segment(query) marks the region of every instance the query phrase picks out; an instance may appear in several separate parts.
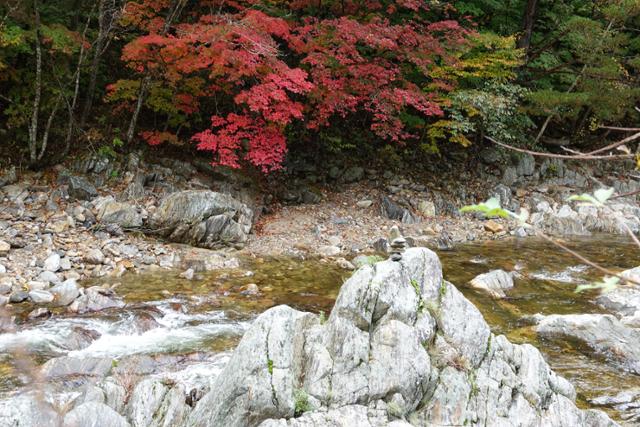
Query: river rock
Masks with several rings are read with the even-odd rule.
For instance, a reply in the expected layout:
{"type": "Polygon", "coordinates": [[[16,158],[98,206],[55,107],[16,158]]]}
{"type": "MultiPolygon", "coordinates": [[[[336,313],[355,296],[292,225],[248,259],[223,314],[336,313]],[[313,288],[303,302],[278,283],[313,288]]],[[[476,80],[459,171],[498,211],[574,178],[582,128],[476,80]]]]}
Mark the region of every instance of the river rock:
{"type": "Polygon", "coordinates": [[[63,427],[129,427],[130,425],[124,417],[105,404],[97,402],[86,402],[67,413],[64,418],[63,427]]]}
{"type": "Polygon", "coordinates": [[[432,201],[428,200],[420,200],[417,205],[417,209],[423,216],[430,217],[434,217],[436,214],[436,209],[435,205],[432,201]]]}
{"type": "Polygon", "coordinates": [[[71,199],[82,200],[90,200],[93,198],[98,196],[98,193],[96,189],[86,178],[78,176],[66,175],[61,177],[60,182],[68,184],[68,194],[71,199]]]}
{"type": "MultiPolygon", "coordinates": [[[[614,289],[598,296],[596,300],[597,304],[612,313],[621,320],[622,323],[633,327],[640,328],[640,286],[631,284],[632,285],[619,285],[614,289]]],[[[620,275],[625,278],[636,281],[640,283],[640,266],[636,268],[624,271],[620,275]]]]}
{"type": "Polygon", "coordinates": [[[5,295],[10,293],[12,289],[12,285],[10,281],[5,281],[7,282],[0,282],[0,295],[5,295]]]}
{"type": "Polygon", "coordinates": [[[28,299],[29,295],[26,291],[21,290],[17,290],[13,292],[12,292],[10,296],[9,297],[9,302],[12,303],[20,303],[28,299]]]}
{"type": "Polygon", "coordinates": [[[477,276],[469,282],[472,287],[485,291],[494,298],[505,298],[506,296],[505,291],[514,287],[513,279],[511,274],[502,270],[493,270],[491,271],[477,276]]]}
{"type": "Polygon", "coordinates": [[[634,423],[634,425],[640,422],[640,389],[636,389],[624,390],[613,396],[610,395],[600,396],[589,401],[595,405],[612,407],[620,412],[624,413],[623,418],[627,423],[634,423]]]}
{"type": "Polygon", "coordinates": [[[76,280],[72,279],[68,279],[62,283],[53,287],[49,290],[55,297],[54,301],[54,305],[59,306],[67,306],[73,302],[79,295],[80,293],[76,280]]]}
{"type": "Polygon", "coordinates": [[[43,265],[44,270],[52,272],[56,272],[60,269],[60,265],[61,259],[60,255],[56,253],[54,253],[47,257],[44,262],[43,265]]]}
{"type": "Polygon", "coordinates": [[[394,220],[398,220],[403,223],[410,224],[420,223],[419,219],[415,216],[408,210],[402,207],[393,201],[388,197],[384,196],[382,199],[381,207],[383,216],[390,219],[394,220]]]}
{"type": "Polygon", "coordinates": [[[572,385],[551,370],[538,350],[530,345],[514,345],[503,336],[493,335],[479,311],[452,285],[443,280],[440,262],[434,253],[424,248],[407,249],[400,262],[385,261],[360,268],[343,286],[328,320],[284,306],[277,306],[260,315],[245,334],[225,368],[212,385],[211,390],[200,399],[184,424],[192,427],[218,425],[229,426],[389,426],[477,425],[611,426],[616,425],[600,411],[582,411],[575,406],[575,392],[572,385]]]}
{"type": "Polygon", "coordinates": [[[15,164],[7,169],[2,171],[0,174],[0,187],[11,184],[17,182],[17,176],[15,164]]]}
{"type": "Polygon", "coordinates": [[[606,361],[621,369],[640,375],[640,331],[626,326],[615,317],[611,315],[595,314],[578,314],[576,315],[551,315],[542,318],[536,326],[537,333],[545,338],[565,340],[576,340],[586,345],[595,353],[600,356],[606,361]]]}
{"type": "Polygon", "coordinates": [[[322,257],[333,257],[338,255],[341,253],[341,249],[339,247],[335,246],[328,245],[324,245],[317,248],[317,254],[322,257]]]}
{"type": "Polygon", "coordinates": [[[154,417],[161,406],[164,398],[170,389],[157,379],[145,379],[137,384],[133,390],[127,406],[127,414],[132,423],[133,427],[144,427],[154,425],[163,425],[154,421],[154,417]]]}
{"type": "Polygon", "coordinates": [[[96,265],[103,264],[105,260],[105,256],[101,250],[96,248],[92,248],[94,249],[90,249],[84,254],[83,259],[86,263],[96,265]]]}
{"type": "Polygon", "coordinates": [[[27,287],[30,291],[33,290],[43,290],[49,288],[51,282],[47,281],[30,281],[27,283],[27,287]]]}
{"type": "Polygon", "coordinates": [[[252,226],[253,212],[247,206],[228,195],[210,191],[182,191],[171,194],[164,198],[150,220],[149,225],[152,230],[172,241],[185,243],[211,249],[229,245],[242,245],[247,239],[252,226]]]}
{"type": "Polygon", "coordinates": [[[501,224],[493,220],[489,220],[484,223],[484,229],[487,231],[495,234],[500,233],[504,231],[504,226],[501,224]]]}
{"type": "Polygon", "coordinates": [[[62,258],[61,257],[60,266],[61,270],[66,271],[70,270],[72,267],[72,265],[70,259],[66,257],[62,258]]]}
{"type": "Polygon", "coordinates": [[[77,313],[82,313],[98,311],[110,308],[122,308],[125,304],[120,298],[116,297],[115,292],[110,289],[106,289],[98,286],[91,286],[93,287],[86,288],[83,295],[74,300],[69,306],[69,311],[77,313]]]}
{"type": "Polygon", "coordinates": [[[40,307],[33,310],[28,314],[28,318],[32,320],[44,318],[49,317],[51,314],[50,310],[44,307],[40,307]]]}
{"type": "Polygon", "coordinates": [[[4,256],[8,254],[11,248],[10,244],[7,242],[3,240],[0,240],[0,256],[4,256]]]}
{"type": "Polygon", "coordinates": [[[357,166],[353,166],[346,169],[341,176],[341,180],[346,183],[351,183],[359,181],[363,179],[365,172],[364,168],[357,166]]]}
{"type": "Polygon", "coordinates": [[[104,201],[100,201],[96,206],[97,211],[96,218],[99,222],[107,224],[113,224],[123,228],[137,228],[142,227],[143,219],[136,206],[128,203],[117,202],[111,198],[104,201]]]}
{"type": "Polygon", "coordinates": [[[49,283],[54,284],[59,284],[61,281],[57,274],[51,271],[45,270],[38,277],[38,282],[42,282],[47,284],[48,285],[49,283]]]}
{"type": "Polygon", "coordinates": [[[54,299],[54,295],[50,292],[43,290],[33,290],[28,293],[29,298],[33,303],[38,304],[46,304],[51,303],[54,299]]]}
{"type": "Polygon", "coordinates": [[[57,412],[53,409],[49,403],[44,401],[38,393],[22,393],[0,401],[0,426],[7,427],[60,427],[61,423],[60,417],[57,412]]]}
{"type": "Polygon", "coordinates": [[[113,361],[109,358],[89,357],[77,357],[63,356],[48,360],[41,368],[41,373],[46,379],[51,379],[82,376],[87,377],[97,377],[101,378],[107,375],[112,368],[113,361]]]}
{"type": "Polygon", "coordinates": [[[358,201],[356,204],[357,207],[365,209],[370,207],[373,205],[373,201],[368,199],[365,199],[358,201]]]}

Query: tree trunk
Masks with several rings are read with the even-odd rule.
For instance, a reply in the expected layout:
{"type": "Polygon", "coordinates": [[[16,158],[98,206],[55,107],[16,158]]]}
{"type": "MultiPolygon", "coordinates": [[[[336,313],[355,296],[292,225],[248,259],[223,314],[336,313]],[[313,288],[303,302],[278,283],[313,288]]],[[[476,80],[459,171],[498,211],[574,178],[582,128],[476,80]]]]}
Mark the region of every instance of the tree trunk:
{"type": "Polygon", "coordinates": [[[82,36],[81,48],[80,49],[78,61],[75,73],[74,92],[71,104],[66,100],[69,118],[68,116],[67,133],[65,143],[65,147],[62,154],[63,159],[68,154],[73,134],[75,118],[75,111],[79,95],[81,71],[85,52],[84,44],[89,26],[90,22],[90,18],[87,19],[82,36]]]}
{"type": "Polygon", "coordinates": [[[36,56],[36,63],[35,90],[32,114],[29,129],[29,146],[30,162],[33,166],[36,162],[38,156],[37,151],[38,123],[42,89],[42,53],[40,39],[40,28],[41,26],[38,2],[39,1],[35,0],[33,1],[35,17],[35,34],[36,56]]]}
{"type": "MultiPolygon", "coordinates": [[[[126,142],[130,143],[133,139],[138,118],[149,86],[151,82],[151,76],[148,70],[141,82],[138,98],[136,104],[128,129],[126,136],[126,142]]],[[[186,0],[175,0],[171,10],[165,21],[161,35],[166,35],[174,19],[178,17],[182,9],[186,3],[186,0]]]]}
{"type": "Polygon", "coordinates": [[[37,158],[38,162],[42,160],[44,156],[48,143],[49,136],[50,132],[50,129],[62,99],[63,95],[59,95],[50,114],[45,127],[43,133],[40,152],[37,158]]]}
{"type": "Polygon", "coordinates": [[[100,0],[98,16],[98,21],[99,29],[94,49],[90,72],[90,80],[87,89],[87,96],[80,122],[80,126],[82,129],[85,125],[92,107],[97,79],[98,69],[100,64],[100,60],[111,26],[106,24],[109,18],[109,12],[113,13],[113,9],[115,9],[115,2],[112,0],[113,6],[111,11],[107,10],[107,0],[100,0]]]}
{"type": "Polygon", "coordinates": [[[523,16],[522,35],[517,43],[517,47],[525,50],[525,55],[528,51],[531,43],[531,39],[534,25],[536,12],[537,12],[538,0],[527,0],[526,8],[523,16]]]}

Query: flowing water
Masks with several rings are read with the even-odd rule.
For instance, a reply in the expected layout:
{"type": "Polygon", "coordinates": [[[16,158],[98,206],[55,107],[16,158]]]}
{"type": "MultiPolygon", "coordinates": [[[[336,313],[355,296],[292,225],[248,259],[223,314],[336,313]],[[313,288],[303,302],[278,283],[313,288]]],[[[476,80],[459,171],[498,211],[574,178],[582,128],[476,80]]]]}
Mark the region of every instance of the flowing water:
{"type": "MultiPolygon", "coordinates": [[[[119,277],[117,291],[127,302],[126,308],[85,315],[60,315],[43,321],[22,323],[0,335],[0,395],[11,395],[34,380],[35,366],[57,357],[108,358],[122,370],[127,366],[137,374],[158,375],[188,384],[214,378],[228,359],[230,353],[254,318],[269,307],[283,303],[305,311],[329,312],[342,284],[351,274],[329,263],[312,260],[302,261],[290,259],[245,259],[241,269],[200,274],[193,280],[181,279],[178,272],[163,272],[119,277]]],[[[545,242],[531,239],[516,239],[463,245],[450,252],[440,252],[446,278],[457,286],[480,309],[494,332],[504,334],[513,342],[533,344],[541,350],[552,367],[573,382],[578,391],[578,404],[589,408],[588,399],[640,386],[640,377],[618,371],[590,355],[588,351],[568,343],[541,341],[526,322],[527,315],[540,314],[594,313],[602,311],[592,303],[595,293],[575,294],[575,285],[600,278],[599,273],[545,242]],[[504,300],[494,300],[466,285],[477,274],[497,268],[518,272],[515,287],[504,300]]],[[[625,240],[608,236],[571,240],[569,244],[592,260],[616,270],[620,270],[640,265],[640,254],[625,240]]],[[[617,419],[621,415],[609,408],[609,413],[617,419]]]]}

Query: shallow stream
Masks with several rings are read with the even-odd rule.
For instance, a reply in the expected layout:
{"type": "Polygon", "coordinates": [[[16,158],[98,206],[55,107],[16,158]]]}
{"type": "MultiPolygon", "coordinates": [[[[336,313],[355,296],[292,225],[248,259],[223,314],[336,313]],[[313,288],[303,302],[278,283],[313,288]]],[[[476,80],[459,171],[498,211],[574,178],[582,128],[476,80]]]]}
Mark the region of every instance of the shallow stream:
{"type": "MultiPolygon", "coordinates": [[[[120,366],[129,365],[134,375],[158,375],[187,383],[216,375],[224,365],[229,354],[253,319],[267,308],[280,304],[287,304],[302,310],[329,313],[342,283],[351,274],[331,264],[314,260],[302,261],[290,259],[244,259],[241,269],[199,274],[192,280],[181,279],[178,271],[122,276],[117,292],[128,302],[126,308],[82,316],[55,316],[50,319],[22,324],[0,335],[0,397],[17,392],[27,383],[43,380],[34,376],[35,367],[55,357],[109,358],[120,366]]],[[[524,319],[531,314],[593,313],[602,311],[592,303],[595,293],[576,294],[574,290],[577,284],[600,278],[599,273],[545,242],[526,239],[488,242],[459,246],[453,251],[440,253],[446,278],[457,286],[482,312],[495,333],[502,333],[515,343],[528,342],[538,347],[555,370],[569,379],[577,387],[579,406],[590,407],[588,399],[604,395],[613,395],[628,388],[640,388],[640,377],[619,371],[591,356],[587,350],[568,343],[546,342],[539,339],[524,319]],[[476,275],[497,268],[518,272],[514,288],[505,300],[495,300],[466,285],[476,275]]],[[[616,271],[640,265],[640,254],[627,240],[604,236],[567,241],[571,246],[591,259],[616,271]]],[[[618,419],[624,415],[609,409],[609,414],[618,419]]]]}

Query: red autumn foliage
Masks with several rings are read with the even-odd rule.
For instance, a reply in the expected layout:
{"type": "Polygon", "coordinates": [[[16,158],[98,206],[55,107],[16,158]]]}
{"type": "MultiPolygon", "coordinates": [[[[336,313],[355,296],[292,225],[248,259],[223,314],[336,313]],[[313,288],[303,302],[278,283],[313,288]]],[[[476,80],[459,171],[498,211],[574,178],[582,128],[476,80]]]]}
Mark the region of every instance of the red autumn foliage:
{"type": "MultiPolygon", "coordinates": [[[[442,72],[443,66],[455,66],[457,50],[464,46],[469,32],[452,20],[429,22],[426,2],[403,0],[391,3],[374,1],[353,3],[346,0],[337,10],[335,4],[316,16],[329,16],[323,19],[306,16],[317,5],[309,0],[296,1],[255,10],[254,6],[262,3],[205,1],[195,2],[165,31],[173,2],[166,0],[143,0],[127,4],[124,22],[142,32],[124,48],[122,58],[132,69],[143,75],[150,75],[165,97],[170,92],[170,102],[150,99],[148,104],[186,127],[192,127],[201,115],[211,114],[211,126],[195,134],[192,139],[198,143],[198,149],[214,152],[214,163],[239,168],[244,161],[267,172],[279,169],[286,154],[286,134],[304,127],[312,131],[356,117],[366,124],[373,137],[403,143],[416,139],[422,131],[415,120],[409,127],[404,117],[409,115],[425,122],[443,114],[442,96],[455,87],[455,81],[442,72]],[[284,15],[288,12],[288,20],[272,15],[284,15]],[[402,18],[395,19],[395,12],[402,13],[402,18]]],[[[129,81],[119,81],[110,90],[111,98],[131,103],[136,85],[129,81]]],[[[152,145],[169,139],[164,133],[143,132],[142,136],[152,145]]]]}

